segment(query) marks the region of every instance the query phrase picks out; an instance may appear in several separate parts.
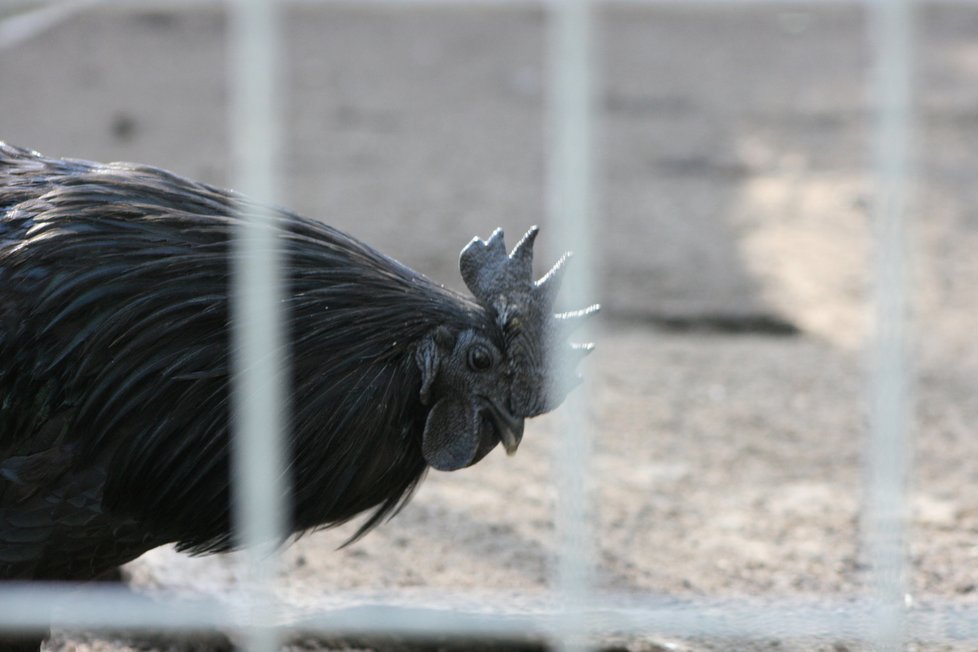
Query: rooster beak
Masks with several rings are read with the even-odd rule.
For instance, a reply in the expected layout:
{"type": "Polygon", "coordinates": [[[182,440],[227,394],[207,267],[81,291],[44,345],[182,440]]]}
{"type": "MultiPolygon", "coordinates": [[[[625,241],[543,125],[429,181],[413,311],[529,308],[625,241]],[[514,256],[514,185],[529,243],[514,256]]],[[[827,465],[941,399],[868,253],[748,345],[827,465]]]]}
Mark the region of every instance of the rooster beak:
{"type": "Polygon", "coordinates": [[[511,456],[515,454],[522,439],[524,427],[524,421],[521,417],[513,428],[504,428],[500,430],[501,440],[504,447],[508,455],[511,456]]]}
{"type": "Polygon", "coordinates": [[[511,456],[515,454],[523,437],[524,427],[524,418],[512,416],[507,410],[499,408],[492,400],[485,399],[484,403],[495,425],[501,441],[508,455],[511,456]]]}

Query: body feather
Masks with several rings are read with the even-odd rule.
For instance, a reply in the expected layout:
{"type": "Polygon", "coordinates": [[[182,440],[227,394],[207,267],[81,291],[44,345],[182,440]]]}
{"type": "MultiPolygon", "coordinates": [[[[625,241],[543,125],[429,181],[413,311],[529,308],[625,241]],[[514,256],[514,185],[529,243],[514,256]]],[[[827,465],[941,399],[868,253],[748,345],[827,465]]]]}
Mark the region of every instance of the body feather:
{"type": "MultiPolygon", "coordinates": [[[[194,552],[222,551],[232,547],[229,501],[229,276],[232,236],[245,198],[150,167],[51,159],[0,143],[0,578],[88,579],[167,541],[194,552]]],[[[428,468],[419,445],[428,410],[419,400],[422,378],[414,359],[420,340],[439,326],[483,329],[487,319],[484,308],[435,284],[406,267],[325,224],[280,209],[275,213],[285,260],[285,311],[291,365],[288,440],[293,532],[340,523],[372,508],[360,534],[396,511],[428,468]]]]}

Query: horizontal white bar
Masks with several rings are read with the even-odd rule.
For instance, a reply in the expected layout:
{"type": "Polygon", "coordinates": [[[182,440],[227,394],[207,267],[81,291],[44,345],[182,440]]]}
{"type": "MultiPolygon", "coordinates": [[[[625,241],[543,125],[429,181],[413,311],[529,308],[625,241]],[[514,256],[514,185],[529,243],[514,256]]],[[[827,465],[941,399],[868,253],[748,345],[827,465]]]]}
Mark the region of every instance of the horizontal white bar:
{"type": "MultiPolygon", "coordinates": [[[[815,9],[822,6],[857,5],[873,5],[885,0],[593,0],[595,4],[629,6],[668,6],[678,8],[696,8],[714,6],[801,6],[815,9]]],[[[551,0],[281,0],[282,4],[300,6],[333,5],[354,7],[366,5],[383,6],[483,7],[488,6],[544,6],[551,0]]],[[[216,7],[225,4],[226,0],[100,0],[104,4],[114,7],[149,10],[177,10],[195,7],[216,7]]],[[[918,0],[923,4],[960,5],[978,5],[978,0],[918,0]]],[[[73,0],[48,0],[51,5],[67,4],[73,0]]],[[[31,0],[23,0],[23,4],[32,4],[31,0]]]]}
{"type": "MultiPolygon", "coordinates": [[[[589,608],[571,613],[560,608],[557,597],[440,592],[373,595],[331,592],[327,601],[317,605],[281,600],[270,605],[269,621],[284,629],[315,635],[367,634],[404,637],[465,636],[520,638],[557,638],[568,616],[587,621],[587,629],[598,637],[614,635],[641,636],[863,640],[871,637],[880,614],[876,603],[865,600],[820,600],[731,598],[682,601],[668,597],[597,594],[589,608]]],[[[91,586],[76,589],[45,585],[8,585],[0,590],[0,629],[44,628],[49,622],[62,629],[237,631],[249,628],[247,605],[230,596],[190,599],[135,594],[120,587],[91,586]]],[[[952,602],[920,603],[907,610],[908,637],[921,642],[978,640],[978,605],[952,602]]]]}

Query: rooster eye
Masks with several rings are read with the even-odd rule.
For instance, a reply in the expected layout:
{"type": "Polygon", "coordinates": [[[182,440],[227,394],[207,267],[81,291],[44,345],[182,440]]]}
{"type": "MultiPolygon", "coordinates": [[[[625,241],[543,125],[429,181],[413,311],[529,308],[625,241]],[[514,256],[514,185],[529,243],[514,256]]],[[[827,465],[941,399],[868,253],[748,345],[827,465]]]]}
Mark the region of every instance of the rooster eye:
{"type": "Polygon", "coordinates": [[[484,346],[480,344],[476,344],[469,349],[468,354],[468,364],[471,369],[475,371],[485,371],[491,368],[493,364],[493,357],[490,351],[484,346]]]}

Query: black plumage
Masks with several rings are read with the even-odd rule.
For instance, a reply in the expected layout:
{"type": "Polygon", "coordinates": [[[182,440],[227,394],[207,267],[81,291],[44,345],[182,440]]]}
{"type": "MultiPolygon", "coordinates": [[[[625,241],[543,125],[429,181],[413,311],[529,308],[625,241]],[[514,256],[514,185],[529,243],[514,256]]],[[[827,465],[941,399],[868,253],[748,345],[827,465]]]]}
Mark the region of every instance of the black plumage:
{"type": "MultiPolygon", "coordinates": [[[[225,551],[232,546],[229,500],[229,282],[231,239],[244,197],[147,166],[50,159],[0,142],[0,579],[90,579],[168,541],[195,553],[225,551]]],[[[450,291],[324,223],[276,210],[285,259],[285,319],[290,360],[288,450],[292,532],[340,523],[371,509],[361,534],[398,510],[430,466],[453,470],[476,462],[502,440],[510,452],[519,444],[524,418],[552,408],[567,391],[546,385],[519,406],[509,388],[530,377],[537,383],[552,352],[539,342],[553,330],[518,320],[489,295],[468,298],[450,291]],[[529,363],[512,351],[525,350],[537,341],[532,373],[523,373],[529,363]]],[[[488,242],[474,241],[468,249],[482,257],[502,246],[501,232],[488,242]]],[[[518,280],[523,297],[542,290],[541,284],[518,280]]],[[[533,232],[526,247],[503,260],[528,258],[533,232]]],[[[480,291],[494,292],[491,277],[480,291]]]]}

